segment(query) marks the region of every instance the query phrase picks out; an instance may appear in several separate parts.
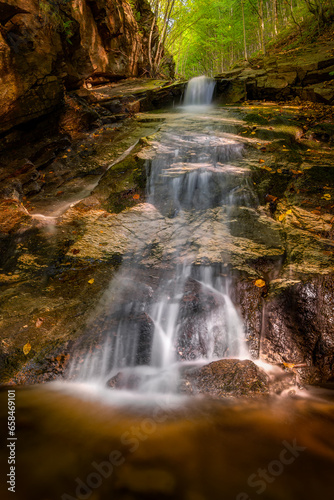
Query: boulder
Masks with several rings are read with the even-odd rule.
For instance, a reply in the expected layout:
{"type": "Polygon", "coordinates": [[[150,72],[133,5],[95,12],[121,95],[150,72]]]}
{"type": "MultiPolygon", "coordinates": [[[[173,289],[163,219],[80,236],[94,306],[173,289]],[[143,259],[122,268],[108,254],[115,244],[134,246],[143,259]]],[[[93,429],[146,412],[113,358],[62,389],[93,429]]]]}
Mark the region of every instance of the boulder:
{"type": "Polygon", "coordinates": [[[249,360],[227,359],[223,359],[211,363],[200,368],[194,368],[186,370],[183,375],[183,379],[181,385],[181,391],[187,394],[201,394],[215,398],[245,397],[251,397],[269,394],[269,378],[263,370],[258,367],[255,363],[249,360]]]}

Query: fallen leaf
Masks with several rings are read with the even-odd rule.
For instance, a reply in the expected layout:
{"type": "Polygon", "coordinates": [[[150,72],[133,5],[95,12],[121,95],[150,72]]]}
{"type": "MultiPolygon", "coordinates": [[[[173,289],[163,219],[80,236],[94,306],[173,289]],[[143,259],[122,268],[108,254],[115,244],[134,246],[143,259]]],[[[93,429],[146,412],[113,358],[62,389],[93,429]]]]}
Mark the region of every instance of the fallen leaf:
{"type": "Polygon", "coordinates": [[[277,201],[278,199],[278,198],[272,195],[267,194],[265,197],[265,201],[268,202],[273,202],[273,203],[277,201]]]}
{"type": "Polygon", "coordinates": [[[93,284],[95,280],[94,279],[95,278],[90,279],[88,282],[89,284],[93,284]]]}
{"type": "Polygon", "coordinates": [[[277,169],[277,173],[281,173],[280,174],[282,173],[282,169],[277,169]]]}
{"type": "Polygon", "coordinates": [[[329,200],[331,199],[331,195],[327,193],[323,195],[322,198],[322,199],[329,200]]]}
{"type": "Polygon", "coordinates": [[[26,356],[30,351],[31,349],[31,345],[30,343],[26,343],[23,348],[23,352],[26,356]]]}
{"type": "Polygon", "coordinates": [[[134,194],[133,197],[134,200],[138,200],[140,197],[140,195],[138,194],[134,194]]]}
{"type": "Polygon", "coordinates": [[[73,255],[76,255],[80,253],[80,249],[73,249],[72,251],[73,255]]]}
{"type": "Polygon", "coordinates": [[[265,163],[265,160],[261,159],[259,159],[259,163],[265,163]]]}
{"type": "Polygon", "coordinates": [[[42,326],[41,325],[43,324],[44,319],[42,318],[38,318],[35,325],[37,329],[38,328],[42,326]]]}
{"type": "Polygon", "coordinates": [[[285,216],[285,214],[281,214],[278,219],[280,222],[284,220],[285,216]]]}
{"type": "Polygon", "coordinates": [[[284,366],[290,369],[293,369],[295,366],[295,364],[293,363],[283,363],[284,366]]]}
{"type": "Polygon", "coordinates": [[[265,281],[261,279],[257,279],[254,284],[255,284],[256,287],[261,288],[265,286],[266,285],[265,281]]]}
{"type": "Polygon", "coordinates": [[[290,209],[286,211],[286,215],[288,215],[292,214],[292,210],[290,209]]]}

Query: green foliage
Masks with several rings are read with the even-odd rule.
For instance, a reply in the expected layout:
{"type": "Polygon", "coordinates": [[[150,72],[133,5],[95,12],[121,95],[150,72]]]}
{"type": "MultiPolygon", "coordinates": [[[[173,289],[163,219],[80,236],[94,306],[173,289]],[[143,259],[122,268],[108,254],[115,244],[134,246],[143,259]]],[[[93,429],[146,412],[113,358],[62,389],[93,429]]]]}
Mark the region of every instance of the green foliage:
{"type": "Polygon", "coordinates": [[[73,21],[67,17],[64,9],[72,0],[39,0],[39,6],[40,14],[44,21],[46,27],[55,29],[61,33],[63,33],[67,42],[71,44],[71,38],[73,34],[72,27],[73,21]]]}
{"type": "MultiPolygon", "coordinates": [[[[230,69],[236,61],[265,51],[266,47],[275,44],[281,34],[297,33],[300,38],[305,35],[303,26],[306,19],[315,19],[318,12],[325,11],[328,20],[330,13],[330,5],[334,5],[333,0],[174,0],[172,7],[172,12],[167,24],[166,37],[165,43],[169,52],[173,55],[176,62],[176,71],[180,76],[188,78],[201,74],[215,75],[230,69]],[[310,5],[317,5],[315,11],[311,13],[310,5]]],[[[150,0],[151,8],[155,12],[158,26],[162,34],[165,22],[164,14],[166,6],[171,4],[171,0],[150,0]]],[[[291,48],[297,44],[296,39],[291,37],[291,48]]]]}

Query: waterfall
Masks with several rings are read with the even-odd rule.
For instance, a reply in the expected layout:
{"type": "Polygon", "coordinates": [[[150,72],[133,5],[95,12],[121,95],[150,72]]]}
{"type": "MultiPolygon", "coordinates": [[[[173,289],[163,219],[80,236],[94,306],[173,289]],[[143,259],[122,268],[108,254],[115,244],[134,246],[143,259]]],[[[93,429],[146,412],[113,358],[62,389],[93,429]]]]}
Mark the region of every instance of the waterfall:
{"type": "Polygon", "coordinates": [[[184,106],[210,105],[212,101],[214,91],[216,83],[213,79],[205,76],[200,76],[192,79],[188,82],[185,95],[184,102],[184,106]]]}
{"type": "MultiPolygon", "coordinates": [[[[229,291],[230,283],[225,264],[219,256],[219,242],[230,237],[227,216],[233,206],[244,203],[244,199],[251,199],[251,192],[241,168],[235,166],[242,158],[244,145],[229,134],[211,130],[212,119],[207,117],[207,129],[203,124],[204,116],[197,122],[189,113],[162,128],[159,147],[153,159],[147,162],[147,210],[154,210],[165,229],[153,228],[156,239],[146,248],[156,263],[153,267],[142,265],[142,250],[135,252],[121,267],[105,294],[101,308],[104,312],[105,343],[96,350],[92,349],[80,366],[73,367],[80,380],[88,381],[93,380],[116,387],[135,390],[144,393],[154,392],[165,393],[176,392],[183,366],[198,362],[207,363],[215,359],[248,357],[242,321],[230,297],[229,291]],[[215,263],[210,263],[206,254],[206,239],[216,236],[218,257],[215,263]]],[[[146,224],[157,224],[148,218],[146,224]]]]}

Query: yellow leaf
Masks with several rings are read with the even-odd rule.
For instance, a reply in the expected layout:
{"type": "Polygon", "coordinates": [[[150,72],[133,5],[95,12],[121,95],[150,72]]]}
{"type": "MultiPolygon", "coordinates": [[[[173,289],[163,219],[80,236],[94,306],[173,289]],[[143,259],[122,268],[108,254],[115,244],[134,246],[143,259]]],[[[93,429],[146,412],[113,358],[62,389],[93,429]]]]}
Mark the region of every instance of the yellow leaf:
{"type": "Polygon", "coordinates": [[[23,348],[23,352],[26,356],[30,351],[31,349],[31,345],[30,343],[26,343],[23,348]]]}
{"type": "Polygon", "coordinates": [[[293,363],[283,363],[284,366],[290,369],[293,369],[295,366],[295,364],[293,363]]]}
{"type": "Polygon", "coordinates": [[[265,281],[261,279],[257,279],[254,284],[259,288],[261,288],[265,286],[266,285],[265,281]]]}
{"type": "Polygon", "coordinates": [[[322,199],[329,200],[331,199],[331,195],[327,193],[322,197],[322,199]]]}
{"type": "Polygon", "coordinates": [[[257,132],[253,131],[252,130],[251,135],[255,135],[256,133],[257,132]]]}
{"type": "Polygon", "coordinates": [[[280,222],[283,221],[284,217],[285,219],[285,214],[281,214],[278,219],[280,222]]]}
{"type": "Polygon", "coordinates": [[[278,168],[277,171],[277,173],[281,174],[282,173],[282,169],[280,168],[278,168]]]}
{"type": "Polygon", "coordinates": [[[290,208],[288,211],[287,209],[286,215],[288,215],[292,214],[292,210],[290,208]]]}
{"type": "Polygon", "coordinates": [[[88,282],[89,284],[93,284],[95,280],[94,279],[95,278],[90,279],[88,282]]]}

